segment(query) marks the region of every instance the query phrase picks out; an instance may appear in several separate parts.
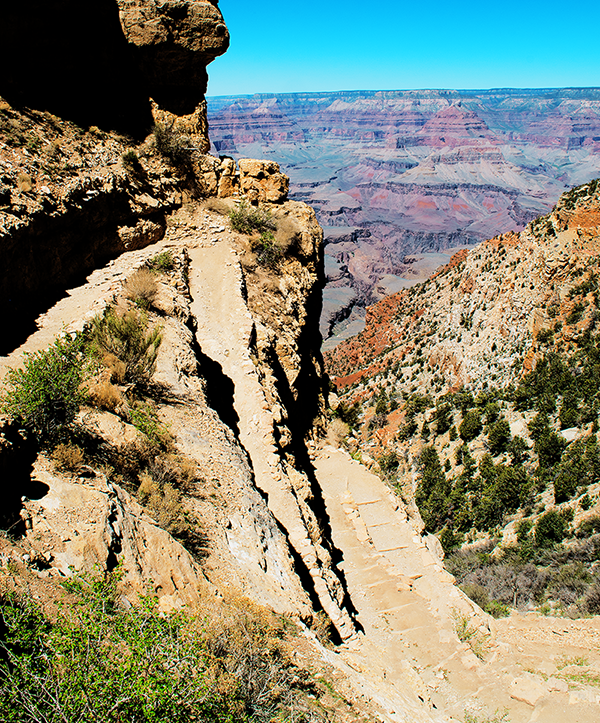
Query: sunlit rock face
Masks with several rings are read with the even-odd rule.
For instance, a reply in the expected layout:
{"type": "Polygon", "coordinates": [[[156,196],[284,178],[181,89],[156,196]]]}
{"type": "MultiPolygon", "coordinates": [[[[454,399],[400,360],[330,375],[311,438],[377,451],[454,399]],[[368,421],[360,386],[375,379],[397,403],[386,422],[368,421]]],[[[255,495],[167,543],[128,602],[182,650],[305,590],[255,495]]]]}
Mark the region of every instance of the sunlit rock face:
{"type": "Polygon", "coordinates": [[[138,0],[117,0],[121,24],[137,67],[145,83],[150,96],[160,105],[170,111],[179,115],[192,113],[206,92],[208,78],[206,66],[229,47],[229,33],[216,3],[203,0],[168,0],[159,5],[138,0]]]}

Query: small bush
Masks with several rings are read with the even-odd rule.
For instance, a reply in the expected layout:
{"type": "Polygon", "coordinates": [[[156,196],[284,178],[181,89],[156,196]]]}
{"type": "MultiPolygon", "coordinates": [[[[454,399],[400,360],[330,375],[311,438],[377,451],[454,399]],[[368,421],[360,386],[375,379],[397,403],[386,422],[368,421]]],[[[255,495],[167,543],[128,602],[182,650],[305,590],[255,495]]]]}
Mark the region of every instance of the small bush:
{"type": "Polygon", "coordinates": [[[500,454],[506,450],[511,439],[510,426],[507,420],[502,418],[494,422],[491,426],[488,435],[488,442],[491,452],[494,456],[500,454]]]}
{"type": "Polygon", "coordinates": [[[263,232],[258,240],[252,243],[252,249],[256,254],[257,261],[259,265],[273,269],[277,268],[282,258],[283,254],[282,250],[278,245],[272,232],[263,232]]]}
{"type": "Polygon", "coordinates": [[[594,515],[587,518],[581,522],[577,530],[577,537],[581,537],[585,538],[589,537],[594,534],[600,533],[600,516],[594,515]]]}
{"type": "Polygon", "coordinates": [[[253,208],[243,199],[237,207],[230,212],[229,217],[231,228],[235,231],[248,235],[258,232],[262,234],[276,229],[276,225],[271,216],[270,213],[259,208],[253,208]]]}
{"type": "Polygon", "coordinates": [[[157,151],[166,158],[174,165],[186,169],[191,165],[193,149],[191,145],[191,139],[183,133],[175,129],[174,124],[156,124],[153,129],[154,140],[157,151]]]}
{"type": "Polygon", "coordinates": [[[130,408],[130,413],[131,423],[146,436],[151,444],[162,449],[167,450],[171,448],[173,439],[167,427],[160,422],[156,408],[151,402],[137,402],[130,408]]]}
{"type": "Polygon", "coordinates": [[[81,468],[84,462],[84,453],[78,445],[61,443],[54,450],[52,454],[52,459],[55,465],[58,470],[73,473],[77,473],[81,468]]]}
{"type": "Polygon", "coordinates": [[[160,272],[164,272],[172,270],[174,266],[174,261],[173,256],[170,250],[166,250],[161,252],[149,260],[147,266],[152,270],[160,272]]]}
{"type": "Polygon", "coordinates": [[[468,616],[462,614],[458,611],[454,609],[453,614],[456,632],[460,641],[467,644],[475,655],[482,660],[484,659],[488,643],[488,637],[481,633],[477,628],[472,626],[471,622],[468,616]]]}
{"type": "Polygon", "coordinates": [[[18,420],[38,437],[42,444],[58,440],[74,420],[80,406],[86,400],[86,392],[81,388],[88,371],[87,361],[83,351],[83,339],[79,336],[66,336],[55,340],[54,344],[47,349],[25,355],[24,367],[17,369],[10,369],[5,377],[7,390],[2,400],[1,408],[4,413],[18,420]]]}
{"type": "Polygon", "coordinates": [[[124,169],[129,173],[137,173],[142,170],[142,167],[136,152],[132,148],[122,154],[122,164],[124,169]]]}
{"type": "Polygon", "coordinates": [[[537,521],[535,529],[535,544],[539,547],[547,547],[560,542],[564,539],[568,526],[568,521],[565,516],[555,509],[551,509],[543,514],[537,521]]]}
{"type": "Polygon", "coordinates": [[[124,382],[136,385],[144,384],[148,382],[154,370],[159,347],[162,340],[160,329],[155,328],[149,332],[147,318],[142,313],[132,310],[121,314],[111,307],[103,317],[97,317],[93,320],[89,334],[91,351],[109,368],[118,368],[117,362],[123,372],[122,378],[124,382]]]}
{"type": "Polygon", "coordinates": [[[481,412],[478,410],[470,410],[465,415],[459,427],[459,434],[463,441],[468,442],[472,440],[480,434],[482,430],[481,412]]]}
{"type": "Polygon", "coordinates": [[[148,309],[152,307],[158,293],[158,284],[155,276],[149,268],[140,268],[133,273],[127,280],[124,286],[124,291],[127,298],[131,300],[139,307],[143,309],[148,309]]]}
{"type": "Polygon", "coordinates": [[[153,478],[148,472],[140,474],[141,483],[138,490],[138,495],[146,507],[150,510],[158,525],[174,536],[181,537],[189,527],[181,501],[181,493],[170,484],[162,484],[153,478]]]}

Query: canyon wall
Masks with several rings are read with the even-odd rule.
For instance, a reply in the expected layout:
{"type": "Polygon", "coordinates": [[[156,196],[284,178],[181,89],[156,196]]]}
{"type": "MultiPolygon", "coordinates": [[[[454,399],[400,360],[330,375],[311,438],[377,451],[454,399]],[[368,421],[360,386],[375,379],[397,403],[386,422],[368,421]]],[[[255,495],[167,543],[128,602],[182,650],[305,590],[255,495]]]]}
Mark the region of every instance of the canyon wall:
{"type": "Polygon", "coordinates": [[[600,175],[600,95],[598,89],[353,91],[330,93],[271,94],[208,99],[212,141],[217,152],[235,157],[247,154],[276,158],[290,177],[292,197],[312,204],[325,231],[327,284],[321,328],[325,338],[335,330],[335,336],[324,348],[359,331],[364,323],[364,306],[425,278],[439,265],[447,262],[453,250],[475,244],[500,233],[521,229],[534,217],[549,210],[564,190],[600,175]]]}

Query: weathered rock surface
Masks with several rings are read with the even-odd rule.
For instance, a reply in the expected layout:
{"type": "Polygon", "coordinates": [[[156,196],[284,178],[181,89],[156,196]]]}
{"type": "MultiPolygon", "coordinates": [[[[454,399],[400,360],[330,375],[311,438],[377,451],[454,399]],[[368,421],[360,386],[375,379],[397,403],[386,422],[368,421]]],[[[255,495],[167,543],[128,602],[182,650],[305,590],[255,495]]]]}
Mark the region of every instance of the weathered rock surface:
{"type": "Polygon", "coordinates": [[[176,115],[191,114],[204,99],[208,80],[206,66],[227,50],[229,43],[229,34],[216,0],[168,0],[159,4],[143,2],[139,0],[116,0],[122,27],[136,64],[148,93],[158,104],[176,115]]]}

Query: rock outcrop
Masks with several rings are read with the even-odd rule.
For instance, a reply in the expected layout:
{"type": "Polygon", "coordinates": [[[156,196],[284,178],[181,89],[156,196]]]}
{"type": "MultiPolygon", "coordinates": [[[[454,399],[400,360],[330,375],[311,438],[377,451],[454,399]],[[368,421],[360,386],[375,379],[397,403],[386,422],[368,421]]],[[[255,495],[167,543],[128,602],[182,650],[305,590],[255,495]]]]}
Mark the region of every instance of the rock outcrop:
{"type": "Polygon", "coordinates": [[[152,123],[150,97],[171,113],[192,114],[200,104],[205,117],[204,95],[207,83],[206,66],[228,48],[229,35],[216,3],[205,0],[189,0],[182,2],[147,3],[129,0],[90,0],[83,5],[75,0],[31,0],[24,4],[4,4],[0,11],[0,23],[4,32],[4,41],[0,50],[0,60],[4,69],[0,92],[13,104],[52,112],[86,127],[92,125],[144,137],[152,123]]]}
{"type": "Polygon", "coordinates": [[[122,28],[137,69],[141,76],[148,95],[162,107],[179,116],[192,113],[204,99],[208,81],[206,66],[229,47],[229,34],[216,0],[168,0],[159,5],[138,0],[116,0],[122,28]]]}

